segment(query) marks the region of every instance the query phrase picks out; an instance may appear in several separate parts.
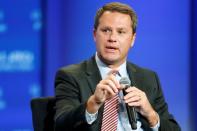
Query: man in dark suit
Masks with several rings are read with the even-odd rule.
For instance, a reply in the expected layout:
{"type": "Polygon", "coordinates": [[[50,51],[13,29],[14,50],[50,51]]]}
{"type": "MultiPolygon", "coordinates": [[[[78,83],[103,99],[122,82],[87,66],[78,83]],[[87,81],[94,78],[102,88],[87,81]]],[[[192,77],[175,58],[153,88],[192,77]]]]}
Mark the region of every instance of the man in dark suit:
{"type": "Polygon", "coordinates": [[[155,72],[142,68],[127,61],[127,56],[129,49],[133,46],[136,35],[137,18],[135,13],[132,8],[127,5],[120,3],[114,2],[105,5],[97,11],[94,26],[94,38],[96,45],[97,52],[91,59],[78,64],[62,68],[57,73],[55,83],[56,104],[55,127],[57,131],[79,130],[90,131],[112,131],[110,130],[119,131],[127,131],[132,130],[129,120],[126,108],[125,103],[130,107],[135,107],[137,114],[137,131],[146,131],[150,130],[157,131],[159,130],[164,131],[179,131],[180,127],[173,117],[169,114],[167,105],[164,98],[158,77],[155,72]],[[132,88],[126,89],[126,95],[123,95],[122,90],[125,87],[118,82],[123,77],[129,78],[132,84],[132,88]]]}

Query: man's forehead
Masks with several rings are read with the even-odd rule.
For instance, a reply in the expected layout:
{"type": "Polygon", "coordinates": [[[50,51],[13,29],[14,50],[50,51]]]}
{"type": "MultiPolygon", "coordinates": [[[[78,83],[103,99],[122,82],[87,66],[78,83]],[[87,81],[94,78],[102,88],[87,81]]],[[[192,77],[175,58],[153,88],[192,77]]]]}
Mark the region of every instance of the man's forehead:
{"type": "Polygon", "coordinates": [[[106,14],[104,14],[100,17],[99,22],[99,26],[111,28],[113,28],[113,27],[121,29],[122,27],[122,29],[127,28],[132,25],[132,22],[129,15],[121,13],[118,13],[117,15],[112,12],[106,12],[106,14]]]}
{"type": "Polygon", "coordinates": [[[129,15],[127,14],[116,12],[110,12],[108,11],[107,13],[107,11],[103,13],[99,19],[99,22],[103,21],[101,22],[117,22],[121,24],[121,23],[125,23],[124,24],[128,22],[132,23],[131,22],[131,19],[129,15]]]}

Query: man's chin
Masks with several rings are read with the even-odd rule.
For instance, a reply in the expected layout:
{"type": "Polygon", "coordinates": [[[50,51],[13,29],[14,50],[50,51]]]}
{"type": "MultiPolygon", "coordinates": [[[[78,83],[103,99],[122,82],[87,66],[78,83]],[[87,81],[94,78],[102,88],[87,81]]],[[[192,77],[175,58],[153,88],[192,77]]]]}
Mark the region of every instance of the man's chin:
{"type": "Polygon", "coordinates": [[[109,65],[110,64],[111,65],[117,63],[119,59],[119,56],[116,54],[108,54],[98,57],[105,63],[109,65]]]}
{"type": "Polygon", "coordinates": [[[105,59],[104,58],[104,62],[109,65],[116,65],[114,64],[118,63],[118,59],[116,59],[113,57],[109,57],[105,59]]]}

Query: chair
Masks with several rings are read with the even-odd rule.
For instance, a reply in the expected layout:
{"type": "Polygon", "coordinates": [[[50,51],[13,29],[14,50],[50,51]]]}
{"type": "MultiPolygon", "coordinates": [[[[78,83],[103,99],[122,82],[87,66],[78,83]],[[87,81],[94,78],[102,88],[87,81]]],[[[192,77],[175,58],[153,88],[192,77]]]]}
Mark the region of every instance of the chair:
{"type": "Polygon", "coordinates": [[[32,115],[33,125],[34,131],[54,131],[54,116],[55,112],[54,108],[55,104],[55,97],[41,97],[39,98],[33,98],[31,101],[31,105],[32,115]]]}

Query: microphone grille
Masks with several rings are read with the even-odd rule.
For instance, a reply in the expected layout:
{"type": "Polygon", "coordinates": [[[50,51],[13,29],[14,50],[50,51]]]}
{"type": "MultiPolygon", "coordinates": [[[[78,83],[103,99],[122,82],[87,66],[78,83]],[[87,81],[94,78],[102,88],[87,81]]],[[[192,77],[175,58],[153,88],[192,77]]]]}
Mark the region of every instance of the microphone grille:
{"type": "Polygon", "coordinates": [[[119,82],[121,84],[126,86],[130,86],[131,84],[131,82],[128,77],[122,77],[119,82]]]}

